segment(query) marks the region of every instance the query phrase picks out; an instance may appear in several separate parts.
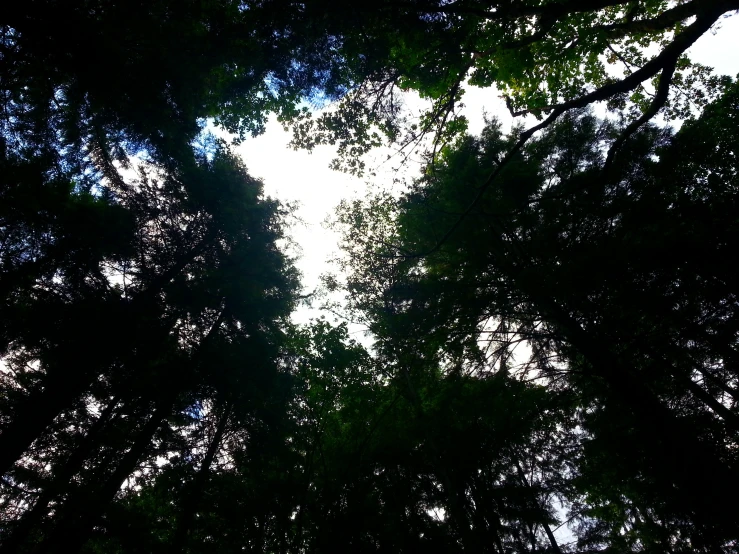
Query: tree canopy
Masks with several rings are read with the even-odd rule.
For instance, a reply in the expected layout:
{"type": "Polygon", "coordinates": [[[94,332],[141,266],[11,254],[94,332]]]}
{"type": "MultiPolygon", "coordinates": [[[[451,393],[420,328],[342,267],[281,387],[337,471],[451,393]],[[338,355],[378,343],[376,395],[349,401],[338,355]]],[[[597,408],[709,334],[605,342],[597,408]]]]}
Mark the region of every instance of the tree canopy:
{"type": "Polygon", "coordinates": [[[739,6],[724,0],[674,2],[610,0],[599,1],[520,1],[484,2],[461,0],[450,2],[421,0],[404,2],[391,0],[337,9],[319,2],[306,3],[335,25],[340,51],[346,58],[355,86],[334,111],[302,122],[296,127],[295,144],[310,147],[323,141],[339,145],[340,166],[358,172],[364,167],[356,161],[357,155],[382,142],[383,136],[407,146],[432,133],[436,142],[444,143],[466,129],[466,119],[456,113],[467,86],[495,87],[514,117],[530,114],[541,120],[522,135],[523,141],[568,111],[604,101],[630,121],[613,145],[614,155],[625,138],[661,110],[670,117],[687,117],[692,110],[700,108],[720,92],[722,80],[707,67],[691,62],[684,52],[727,13],[739,6]],[[399,91],[414,91],[432,103],[416,122],[408,120],[399,91]],[[346,19],[356,24],[347,29],[346,19]]]}
{"type": "Polygon", "coordinates": [[[739,516],[728,504],[739,492],[739,283],[731,260],[738,247],[739,82],[690,61],[684,53],[702,35],[739,6],[735,0],[383,1],[338,6],[321,0],[82,2],[36,0],[7,7],[0,19],[0,553],[321,552],[610,553],[737,553],[739,516]],[[367,325],[369,340],[357,343],[348,324],[321,318],[300,326],[289,318],[302,300],[300,276],[285,248],[288,207],[269,197],[226,142],[207,133],[206,125],[222,126],[238,141],[263,131],[270,114],[292,129],[297,147],[333,143],[346,169],[362,172],[361,154],[389,139],[401,150],[430,137],[423,172],[400,194],[374,192],[338,207],[335,224],[344,234],[337,275],[325,277],[325,288],[346,295],[339,315],[367,325]],[[481,86],[503,96],[512,116],[533,116],[507,132],[491,117],[479,137],[469,135],[457,109],[468,86],[481,86]],[[416,122],[403,110],[401,92],[416,92],[431,103],[416,122]],[[653,122],[657,113],[682,120],[679,130],[653,122]],[[595,102],[607,102],[606,118],[590,109],[595,102]]]}

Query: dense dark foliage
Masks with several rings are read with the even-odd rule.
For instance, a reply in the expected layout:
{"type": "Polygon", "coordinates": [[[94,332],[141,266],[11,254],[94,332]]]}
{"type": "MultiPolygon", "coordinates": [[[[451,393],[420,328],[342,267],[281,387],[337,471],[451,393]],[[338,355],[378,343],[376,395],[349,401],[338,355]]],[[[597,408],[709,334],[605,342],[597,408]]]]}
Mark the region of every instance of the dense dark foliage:
{"type": "MultiPolygon", "coordinates": [[[[649,127],[628,143],[619,164],[604,172],[602,142],[620,131],[586,112],[571,114],[516,156],[442,246],[436,247],[440,233],[453,225],[478,194],[487,169],[518,137],[504,137],[494,122],[480,138],[466,137],[445,151],[426,175],[402,198],[379,197],[344,207],[340,220],[349,228],[345,266],[352,306],[378,336],[379,355],[411,383],[436,366],[444,373],[443,381],[509,379],[545,386],[548,395],[568,401],[553,411],[566,421],[554,432],[566,433],[555,445],[577,445],[560,455],[566,464],[550,477],[551,502],[566,506],[581,548],[604,547],[661,551],[717,551],[734,548],[737,517],[714,499],[736,493],[736,443],[739,432],[736,408],[736,373],[732,370],[737,338],[736,285],[729,258],[736,247],[736,153],[723,145],[738,142],[731,115],[737,108],[735,84],[697,120],[688,122],[676,136],[649,127]]],[[[459,502],[474,502],[458,518],[473,529],[478,505],[470,489],[459,502]]]]}
{"type": "Polygon", "coordinates": [[[33,1],[3,7],[0,26],[0,553],[103,552],[537,552],[738,552],[739,515],[730,505],[739,492],[739,317],[733,254],[738,250],[739,85],[685,59],[684,51],[724,14],[739,7],[735,1],[387,1],[341,6],[321,1],[33,1]],[[203,132],[207,119],[241,137],[262,131],[270,113],[294,128],[296,145],[335,144],[351,170],[362,171],[359,154],[388,138],[404,146],[435,134],[424,173],[400,196],[374,195],[339,208],[337,225],[346,232],[340,274],[325,283],[347,295],[345,314],[368,325],[374,344],[369,350],[349,338],[348,328],[322,319],[303,327],[289,322],[299,298],[299,275],[280,246],[287,209],[267,196],[225,143],[203,132]],[[494,120],[475,138],[455,114],[468,76],[472,86],[497,86],[515,115],[532,114],[542,123],[505,134],[494,120]],[[405,119],[398,90],[417,92],[432,104],[417,123],[405,119]],[[687,119],[678,132],[648,124],[658,111],[687,119]],[[600,120],[586,106],[603,100],[622,117],[600,120]],[[315,120],[300,102],[338,102],[315,120]],[[620,81],[607,66],[613,63],[628,68],[620,81]]]}

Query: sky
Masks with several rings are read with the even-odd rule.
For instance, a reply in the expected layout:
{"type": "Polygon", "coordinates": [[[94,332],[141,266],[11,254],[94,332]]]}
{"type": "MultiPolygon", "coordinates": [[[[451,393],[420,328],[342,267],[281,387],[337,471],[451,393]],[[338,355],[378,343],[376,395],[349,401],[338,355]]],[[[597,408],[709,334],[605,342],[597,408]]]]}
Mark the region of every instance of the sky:
{"type": "MultiPolygon", "coordinates": [[[[300,255],[297,265],[303,275],[304,293],[310,293],[318,286],[320,275],[333,269],[327,261],[338,253],[338,234],[326,228],[324,222],[333,212],[341,200],[362,197],[376,187],[391,187],[394,179],[410,179],[420,171],[419,155],[411,156],[404,168],[400,171],[393,167],[399,164],[397,157],[388,162],[385,157],[393,150],[381,149],[367,156],[367,165],[376,175],[370,178],[359,178],[329,169],[330,160],[335,156],[335,148],[328,146],[318,147],[312,152],[292,150],[288,145],[292,134],[283,130],[282,125],[271,118],[263,135],[248,139],[238,147],[237,151],[244,161],[251,175],[263,179],[266,193],[286,203],[298,203],[297,216],[288,232],[299,247],[300,255]]],[[[694,61],[714,67],[717,73],[735,76],[739,73],[739,16],[727,17],[697,41],[688,52],[694,61]]],[[[469,121],[469,131],[476,135],[484,128],[483,113],[496,117],[503,123],[504,131],[510,126],[512,119],[495,89],[467,88],[464,98],[465,107],[462,111],[469,121]]],[[[300,308],[292,319],[302,324],[323,313],[315,302],[314,308],[300,308]]],[[[408,108],[415,111],[422,105],[416,97],[407,95],[408,108]]],[[[359,333],[362,329],[354,328],[353,333],[359,333]]]]}

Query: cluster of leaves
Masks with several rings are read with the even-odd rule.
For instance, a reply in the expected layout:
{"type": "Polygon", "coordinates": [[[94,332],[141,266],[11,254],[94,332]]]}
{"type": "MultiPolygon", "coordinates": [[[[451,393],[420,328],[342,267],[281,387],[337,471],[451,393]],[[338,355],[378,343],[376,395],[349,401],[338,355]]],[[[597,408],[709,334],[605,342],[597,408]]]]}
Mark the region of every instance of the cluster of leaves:
{"type": "Polygon", "coordinates": [[[0,206],[0,377],[0,469],[2,473],[2,551],[75,551],[98,540],[103,527],[123,524],[106,510],[115,498],[155,482],[164,469],[177,470],[177,511],[169,521],[172,546],[185,542],[210,468],[217,463],[226,431],[238,429],[241,445],[256,444],[280,421],[293,382],[280,362],[287,318],[295,305],[299,276],[279,247],[286,210],[263,194],[261,182],[250,177],[225,144],[203,135],[194,147],[205,117],[214,117],[236,132],[260,132],[269,112],[294,111],[297,100],[328,79],[317,56],[308,71],[295,67],[287,53],[297,49],[296,38],[286,31],[295,13],[275,14],[271,27],[243,15],[251,8],[242,2],[62,2],[21,3],[4,10],[0,22],[0,206]]]}
{"type": "Polygon", "coordinates": [[[729,261],[739,245],[736,222],[739,86],[685,60],[683,52],[727,11],[739,8],[735,0],[391,1],[339,6],[320,0],[296,3],[279,0],[38,1],[12,4],[0,18],[0,552],[495,552],[737,552],[739,520],[715,498],[736,496],[739,429],[737,279],[729,261]],[[349,338],[347,327],[320,320],[305,328],[289,324],[299,288],[298,274],[279,247],[286,210],[268,197],[225,144],[200,133],[207,117],[240,137],[262,131],[270,113],[296,128],[296,141],[308,147],[329,141],[361,172],[359,156],[388,137],[401,143],[434,131],[445,146],[431,155],[425,172],[405,194],[343,205],[339,218],[347,233],[343,266],[351,314],[366,321],[375,340],[371,353],[349,338]],[[499,87],[513,112],[547,116],[542,124],[504,136],[493,121],[480,137],[461,136],[465,122],[453,115],[468,77],[473,85],[499,87]],[[707,108],[676,134],[644,124],[663,107],[685,117],[688,104],[669,100],[676,85],[685,99],[707,108]],[[433,106],[407,136],[398,90],[415,90],[433,106]],[[634,111],[619,124],[599,120],[582,108],[598,100],[634,111]],[[340,107],[314,120],[299,102],[336,100],[340,107]],[[624,77],[617,80],[606,65],[624,64],[624,77]],[[654,78],[653,99],[643,86],[654,78]]]}
{"type": "MultiPolygon", "coordinates": [[[[728,11],[739,9],[738,3],[727,0],[697,0],[674,3],[663,0],[535,1],[422,0],[384,1],[338,8],[318,0],[305,4],[309,14],[321,12],[328,30],[337,37],[338,50],[347,62],[346,70],[354,86],[340,103],[315,118],[306,113],[295,121],[294,145],[311,149],[317,142],[339,145],[335,166],[360,174],[365,167],[354,158],[386,139],[405,148],[431,136],[435,145],[448,143],[466,130],[466,119],[458,113],[466,86],[498,89],[513,116],[532,115],[548,124],[567,111],[603,101],[613,110],[629,110],[629,118],[637,127],[652,118],[661,108],[668,117],[684,118],[702,108],[720,93],[722,80],[703,65],[692,63],[684,52],[728,11]],[[398,91],[413,91],[431,103],[418,119],[410,120],[398,91]]],[[[623,131],[629,134],[635,130],[628,127],[623,131]]]]}

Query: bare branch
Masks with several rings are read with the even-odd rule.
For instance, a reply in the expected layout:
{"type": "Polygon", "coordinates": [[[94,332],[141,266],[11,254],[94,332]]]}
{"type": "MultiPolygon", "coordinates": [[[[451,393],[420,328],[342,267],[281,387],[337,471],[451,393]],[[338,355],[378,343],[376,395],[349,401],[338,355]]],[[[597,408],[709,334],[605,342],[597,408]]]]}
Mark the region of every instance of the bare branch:
{"type": "Polygon", "coordinates": [[[659,110],[664,106],[668,99],[669,93],[669,89],[675,69],[675,63],[664,69],[660,77],[659,83],[655,97],[647,110],[637,119],[628,125],[609,149],[603,171],[607,171],[610,167],[618,150],[622,147],[626,140],[644,124],[656,115],[659,110]]]}

